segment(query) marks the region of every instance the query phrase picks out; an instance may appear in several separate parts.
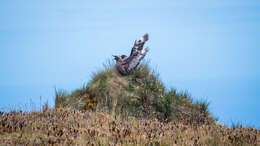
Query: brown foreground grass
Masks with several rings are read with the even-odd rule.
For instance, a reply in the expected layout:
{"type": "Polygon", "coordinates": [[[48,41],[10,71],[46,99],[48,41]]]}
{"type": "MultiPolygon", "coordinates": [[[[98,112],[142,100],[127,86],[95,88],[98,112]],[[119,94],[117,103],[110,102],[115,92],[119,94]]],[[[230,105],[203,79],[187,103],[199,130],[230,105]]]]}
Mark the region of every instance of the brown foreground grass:
{"type": "Polygon", "coordinates": [[[260,130],[248,127],[246,128],[229,128],[219,124],[211,125],[185,125],[181,122],[171,121],[173,122],[162,122],[155,119],[139,119],[132,117],[123,118],[102,112],[84,112],[60,108],[56,108],[52,109],[46,109],[41,112],[37,112],[25,113],[21,112],[1,113],[0,120],[0,145],[157,145],[227,145],[260,145],[260,130]]]}

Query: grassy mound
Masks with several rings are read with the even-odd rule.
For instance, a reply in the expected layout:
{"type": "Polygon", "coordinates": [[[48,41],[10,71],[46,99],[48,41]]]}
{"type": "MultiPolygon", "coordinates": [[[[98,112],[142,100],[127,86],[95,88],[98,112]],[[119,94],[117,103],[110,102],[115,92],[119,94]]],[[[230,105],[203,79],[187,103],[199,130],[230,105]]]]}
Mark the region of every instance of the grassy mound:
{"type": "Polygon", "coordinates": [[[79,110],[89,110],[106,112],[123,117],[133,116],[139,118],[158,119],[162,121],[180,121],[186,124],[211,124],[215,121],[208,112],[208,102],[202,102],[194,101],[185,93],[178,93],[173,89],[166,91],[166,89],[153,70],[152,72],[147,64],[143,64],[137,69],[132,71],[130,75],[126,76],[121,76],[113,66],[113,65],[106,66],[105,69],[95,74],[90,82],[84,88],[74,91],[70,95],[60,91],[56,93],[56,98],[55,107],[69,108],[79,110]]]}
{"type": "Polygon", "coordinates": [[[209,115],[207,102],[194,102],[186,93],[177,93],[175,89],[167,91],[154,72],[151,71],[147,65],[141,65],[138,69],[134,70],[129,76],[120,76],[113,67],[107,67],[102,71],[95,74],[90,82],[84,87],[69,94],[63,91],[56,91],[56,99],[55,108],[50,109],[45,105],[40,112],[31,112],[13,111],[8,113],[0,111],[0,144],[5,145],[156,145],[154,146],[173,145],[231,145],[260,145],[260,130],[249,127],[241,127],[235,126],[231,129],[218,123],[209,115]]]}

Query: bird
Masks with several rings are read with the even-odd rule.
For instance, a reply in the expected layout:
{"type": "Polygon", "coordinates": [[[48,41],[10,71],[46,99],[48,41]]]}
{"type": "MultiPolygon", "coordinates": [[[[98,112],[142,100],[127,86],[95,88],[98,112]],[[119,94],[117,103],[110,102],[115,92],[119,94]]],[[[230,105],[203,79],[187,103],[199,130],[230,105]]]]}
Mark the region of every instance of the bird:
{"type": "Polygon", "coordinates": [[[113,56],[116,61],[116,68],[118,72],[122,75],[127,75],[128,73],[126,71],[126,66],[122,63],[124,63],[122,59],[123,58],[121,58],[117,56],[113,55],[113,56]]]}
{"type": "Polygon", "coordinates": [[[129,57],[125,55],[118,56],[114,55],[113,56],[116,61],[116,68],[118,72],[122,75],[127,75],[140,64],[141,61],[145,56],[149,50],[148,47],[144,49],[143,48],[144,45],[147,40],[148,42],[149,36],[150,35],[146,34],[144,36],[139,39],[139,40],[134,42],[134,46],[133,46],[130,54],[129,57]]]}

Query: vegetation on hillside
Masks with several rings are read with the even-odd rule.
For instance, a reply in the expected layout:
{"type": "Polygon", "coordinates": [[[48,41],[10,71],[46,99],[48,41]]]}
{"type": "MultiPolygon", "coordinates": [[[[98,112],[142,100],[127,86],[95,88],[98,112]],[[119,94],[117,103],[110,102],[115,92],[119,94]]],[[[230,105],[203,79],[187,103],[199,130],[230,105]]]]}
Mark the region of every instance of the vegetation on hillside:
{"type": "Polygon", "coordinates": [[[209,113],[208,108],[208,102],[202,101],[193,101],[191,97],[186,93],[178,93],[173,89],[167,91],[165,87],[159,79],[155,72],[150,70],[149,66],[146,64],[142,64],[139,68],[132,71],[130,75],[126,76],[121,76],[113,66],[113,64],[105,65],[104,70],[94,74],[92,80],[82,89],[74,91],[70,94],[66,94],[63,92],[56,92],[56,98],[55,107],[61,107],[82,110],[101,111],[121,116],[122,118],[132,116],[139,118],[157,119],[161,121],[181,121],[186,124],[210,124],[216,122],[209,113]]]}
{"type": "Polygon", "coordinates": [[[130,75],[126,76],[121,76],[112,65],[105,66],[104,70],[94,74],[92,79],[86,86],[71,93],[67,93],[61,90],[56,90],[55,108],[49,109],[48,105],[44,105],[41,111],[35,112],[31,112],[15,111],[6,113],[0,111],[0,144],[3,145],[152,145],[157,146],[190,145],[231,145],[229,146],[238,145],[244,146],[249,145],[260,145],[260,130],[249,127],[234,126],[233,128],[229,128],[220,124],[209,114],[207,102],[195,101],[186,93],[179,93],[173,89],[167,90],[154,71],[151,71],[147,64],[143,64],[137,69],[132,71],[130,75]]]}
{"type": "Polygon", "coordinates": [[[260,131],[249,127],[245,128],[230,128],[220,125],[186,125],[181,122],[161,122],[155,119],[141,119],[131,118],[124,120],[117,116],[102,112],[84,112],[60,108],[55,108],[53,109],[47,109],[41,112],[35,112],[27,113],[19,112],[5,113],[0,115],[0,144],[3,145],[137,145],[172,146],[187,145],[191,146],[196,145],[205,145],[203,146],[217,145],[224,146],[222,145],[232,146],[237,145],[239,146],[260,145],[260,131]]]}

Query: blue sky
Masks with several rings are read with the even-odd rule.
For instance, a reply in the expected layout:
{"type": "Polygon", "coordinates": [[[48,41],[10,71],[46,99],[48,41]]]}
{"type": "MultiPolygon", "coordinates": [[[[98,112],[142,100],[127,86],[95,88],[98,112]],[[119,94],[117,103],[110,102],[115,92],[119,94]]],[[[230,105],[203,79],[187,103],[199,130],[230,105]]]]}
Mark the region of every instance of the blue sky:
{"type": "Polygon", "coordinates": [[[194,1],[182,0],[164,0],[160,1],[154,0],[139,1],[135,0],[127,1],[90,1],[82,0],[74,1],[32,0],[22,1],[17,0],[13,1],[0,1],[0,8],[0,90],[1,100],[0,107],[4,109],[11,108],[30,108],[35,103],[39,103],[41,96],[42,102],[47,101],[52,105],[54,100],[54,87],[71,91],[88,82],[92,73],[102,68],[102,64],[114,54],[128,54],[135,40],[147,32],[151,35],[148,44],[150,51],[146,58],[150,60],[152,67],[159,71],[161,80],[170,88],[175,88],[181,91],[188,91],[196,99],[205,99],[211,102],[210,110],[223,124],[229,124],[233,121],[260,127],[260,116],[259,111],[260,99],[260,40],[260,0],[231,0],[227,1],[213,0],[198,0],[194,1]]]}

